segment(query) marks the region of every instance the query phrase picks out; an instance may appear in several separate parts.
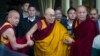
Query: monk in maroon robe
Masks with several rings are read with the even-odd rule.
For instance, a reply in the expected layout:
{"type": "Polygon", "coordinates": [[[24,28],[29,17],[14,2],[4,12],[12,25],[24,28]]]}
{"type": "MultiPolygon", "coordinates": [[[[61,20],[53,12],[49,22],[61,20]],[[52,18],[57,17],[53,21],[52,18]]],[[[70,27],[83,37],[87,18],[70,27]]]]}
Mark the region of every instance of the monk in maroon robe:
{"type": "Polygon", "coordinates": [[[74,37],[75,41],[71,46],[70,56],[91,56],[92,45],[94,37],[98,34],[97,33],[96,23],[90,19],[87,15],[86,7],[82,6],[79,6],[77,9],[77,16],[78,18],[74,21],[73,26],[74,37]]]}
{"type": "Polygon", "coordinates": [[[26,50],[26,48],[24,47],[27,47],[28,45],[26,42],[25,44],[26,40],[25,38],[21,38],[21,39],[15,37],[14,26],[18,26],[16,25],[20,22],[19,21],[20,16],[18,12],[14,10],[12,10],[8,13],[7,22],[3,23],[5,24],[0,25],[0,43],[1,43],[7,47],[11,50],[12,50],[16,51],[21,49],[23,54],[26,50]],[[24,48],[25,48],[24,50],[23,48],[24,48]]]}

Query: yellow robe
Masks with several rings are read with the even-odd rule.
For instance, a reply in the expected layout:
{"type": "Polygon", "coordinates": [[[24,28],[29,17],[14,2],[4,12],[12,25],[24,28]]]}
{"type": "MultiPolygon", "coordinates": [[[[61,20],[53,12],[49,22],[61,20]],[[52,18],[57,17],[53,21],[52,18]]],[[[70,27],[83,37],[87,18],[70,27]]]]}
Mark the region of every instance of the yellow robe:
{"type": "MultiPolygon", "coordinates": [[[[52,31],[47,37],[42,40],[36,40],[35,43],[34,48],[34,52],[35,56],[69,56],[69,49],[68,51],[69,45],[65,44],[64,41],[66,39],[70,38],[70,40],[74,41],[69,35],[68,31],[64,28],[62,24],[59,23],[61,22],[56,21],[54,27],[52,31]]],[[[42,24],[42,28],[46,27],[43,21],[42,24]]]]}

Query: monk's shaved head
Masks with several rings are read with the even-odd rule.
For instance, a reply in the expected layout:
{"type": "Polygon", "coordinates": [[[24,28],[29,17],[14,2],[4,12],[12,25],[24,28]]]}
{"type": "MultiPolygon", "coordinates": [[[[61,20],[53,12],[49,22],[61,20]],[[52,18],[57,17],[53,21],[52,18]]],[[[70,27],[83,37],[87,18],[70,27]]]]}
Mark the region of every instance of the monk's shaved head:
{"type": "Polygon", "coordinates": [[[78,20],[79,18],[81,22],[82,21],[86,20],[87,12],[87,10],[85,6],[79,5],[81,6],[78,6],[77,10],[77,14],[78,20]]]}
{"type": "Polygon", "coordinates": [[[19,22],[20,16],[19,14],[16,10],[12,10],[8,12],[7,21],[9,21],[12,25],[17,26],[19,22]]]}
{"type": "Polygon", "coordinates": [[[85,6],[81,5],[80,4],[77,8],[77,12],[78,10],[78,9],[82,8],[86,10],[87,12],[87,8],[85,6]]]}
{"type": "Polygon", "coordinates": [[[19,14],[16,10],[12,10],[8,12],[8,17],[7,15],[8,18],[13,16],[17,14],[18,16],[19,14]]]}
{"type": "Polygon", "coordinates": [[[55,13],[53,9],[52,8],[48,8],[45,10],[45,14],[48,14],[55,13]]]}
{"type": "Polygon", "coordinates": [[[45,11],[45,15],[44,15],[46,19],[47,22],[49,23],[53,23],[55,19],[55,13],[53,9],[51,8],[47,8],[45,11]]]}

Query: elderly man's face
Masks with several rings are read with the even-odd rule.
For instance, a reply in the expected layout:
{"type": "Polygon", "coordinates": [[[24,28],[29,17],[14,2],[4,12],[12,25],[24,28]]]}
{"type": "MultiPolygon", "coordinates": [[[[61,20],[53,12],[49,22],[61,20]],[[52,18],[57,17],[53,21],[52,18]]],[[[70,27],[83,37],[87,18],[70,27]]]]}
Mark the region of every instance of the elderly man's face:
{"type": "Polygon", "coordinates": [[[18,13],[13,13],[13,15],[9,17],[8,18],[9,22],[14,26],[17,26],[19,22],[20,16],[18,13]]]}
{"type": "Polygon", "coordinates": [[[90,15],[90,16],[92,19],[92,20],[96,21],[98,19],[98,15],[96,10],[91,10],[90,15]]]}
{"type": "Polygon", "coordinates": [[[55,19],[55,13],[53,12],[48,13],[46,16],[48,17],[46,19],[48,23],[53,23],[55,19]]]}
{"type": "Polygon", "coordinates": [[[86,8],[82,7],[79,7],[77,10],[77,17],[80,18],[78,19],[82,21],[86,20],[87,13],[86,8]]]}

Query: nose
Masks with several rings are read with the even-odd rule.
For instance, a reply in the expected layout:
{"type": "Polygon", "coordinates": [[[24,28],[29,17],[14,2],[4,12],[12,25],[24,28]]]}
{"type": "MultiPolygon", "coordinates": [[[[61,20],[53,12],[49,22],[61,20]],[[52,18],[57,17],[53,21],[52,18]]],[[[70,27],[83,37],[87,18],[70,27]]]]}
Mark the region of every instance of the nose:
{"type": "Polygon", "coordinates": [[[81,17],[84,13],[80,13],[81,17]]]}

